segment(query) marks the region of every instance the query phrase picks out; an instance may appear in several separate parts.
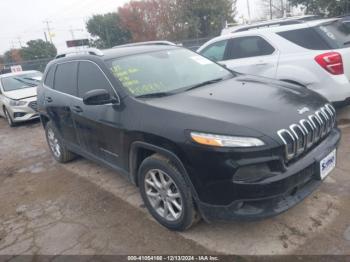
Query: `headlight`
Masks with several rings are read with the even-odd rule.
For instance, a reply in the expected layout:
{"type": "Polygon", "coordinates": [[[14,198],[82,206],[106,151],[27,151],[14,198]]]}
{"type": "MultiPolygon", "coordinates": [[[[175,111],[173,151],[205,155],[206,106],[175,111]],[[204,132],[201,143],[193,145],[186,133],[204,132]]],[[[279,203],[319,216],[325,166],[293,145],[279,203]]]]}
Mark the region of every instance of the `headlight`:
{"type": "Polygon", "coordinates": [[[191,136],[194,141],[200,144],[204,145],[222,147],[254,147],[263,146],[264,142],[257,138],[247,137],[229,136],[210,134],[195,132],[191,132],[191,136]]]}
{"type": "Polygon", "coordinates": [[[22,101],[9,99],[9,102],[10,106],[21,106],[26,105],[27,102],[26,101],[22,101]]]}

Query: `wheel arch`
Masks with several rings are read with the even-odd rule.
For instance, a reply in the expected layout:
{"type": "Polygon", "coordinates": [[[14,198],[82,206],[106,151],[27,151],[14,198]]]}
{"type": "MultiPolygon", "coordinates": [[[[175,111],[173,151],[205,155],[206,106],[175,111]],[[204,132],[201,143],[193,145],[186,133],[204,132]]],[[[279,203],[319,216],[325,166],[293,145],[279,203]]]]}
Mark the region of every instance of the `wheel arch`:
{"type": "Polygon", "coordinates": [[[46,126],[46,125],[50,120],[51,119],[47,116],[43,114],[40,114],[40,117],[41,123],[44,129],[46,126]]]}
{"type": "Polygon", "coordinates": [[[146,142],[136,141],[131,144],[130,148],[129,159],[129,167],[132,184],[133,183],[138,186],[138,178],[137,180],[139,166],[145,158],[152,155],[157,153],[162,155],[170,159],[179,171],[185,176],[186,182],[190,181],[188,175],[187,171],[184,165],[179,157],[175,153],[170,150],[166,148],[162,147],[146,142]]]}

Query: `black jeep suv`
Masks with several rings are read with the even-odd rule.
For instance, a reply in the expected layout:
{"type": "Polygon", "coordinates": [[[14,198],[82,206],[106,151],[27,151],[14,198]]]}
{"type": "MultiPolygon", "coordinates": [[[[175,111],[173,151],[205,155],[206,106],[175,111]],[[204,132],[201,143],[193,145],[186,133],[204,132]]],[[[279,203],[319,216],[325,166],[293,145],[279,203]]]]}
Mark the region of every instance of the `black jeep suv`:
{"type": "Polygon", "coordinates": [[[149,211],[159,223],[173,230],[186,230],[201,216],[205,221],[242,219],[246,220],[267,217],[283,212],[303,199],[316,188],[335,166],[336,158],[336,148],[340,138],[340,132],[335,126],[335,110],[323,97],[309,90],[290,84],[259,77],[237,74],[191,51],[176,46],[140,45],[100,51],[89,50],[81,54],[60,55],[46,67],[43,84],[38,88],[38,106],[49,146],[55,159],[60,162],[66,162],[73,159],[75,155],[80,155],[108,166],[125,175],[140,188],[141,195],[149,211]]]}

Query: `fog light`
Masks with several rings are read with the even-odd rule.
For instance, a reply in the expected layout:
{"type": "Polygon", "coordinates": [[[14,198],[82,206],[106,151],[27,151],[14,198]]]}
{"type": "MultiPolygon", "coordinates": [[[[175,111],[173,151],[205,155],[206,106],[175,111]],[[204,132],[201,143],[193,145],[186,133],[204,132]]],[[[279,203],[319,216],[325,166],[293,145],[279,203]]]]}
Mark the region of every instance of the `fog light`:
{"type": "Polygon", "coordinates": [[[22,117],[26,115],[26,113],[20,113],[16,112],[18,113],[14,113],[14,117],[17,118],[22,117]]]}

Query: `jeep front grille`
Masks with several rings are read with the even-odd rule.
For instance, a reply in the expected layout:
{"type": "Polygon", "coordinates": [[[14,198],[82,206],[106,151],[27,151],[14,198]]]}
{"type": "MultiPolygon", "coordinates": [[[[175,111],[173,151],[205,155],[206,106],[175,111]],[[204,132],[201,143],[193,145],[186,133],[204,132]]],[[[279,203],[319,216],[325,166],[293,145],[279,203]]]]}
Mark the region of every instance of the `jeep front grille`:
{"type": "Polygon", "coordinates": [[[290,125],[289,128],[279,130],[277,133],[280,138],[285,146],[285,156],[288,161],[296,157],[305,152],[316,143],[326,136],[331,130],[334,126],[336,121],[336,112],[333,106],[329,104],[322,107],[313,114],[308,116],[306,119],[301,120],[297,123],[290,125]]]}

